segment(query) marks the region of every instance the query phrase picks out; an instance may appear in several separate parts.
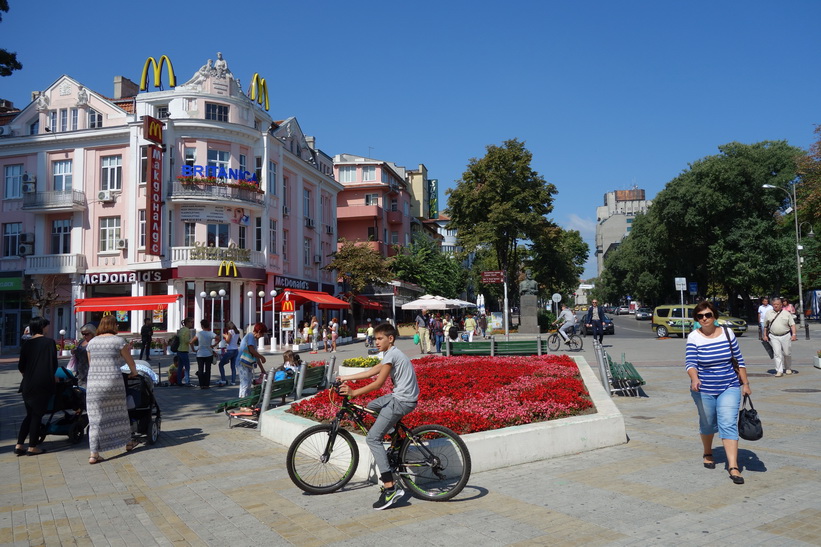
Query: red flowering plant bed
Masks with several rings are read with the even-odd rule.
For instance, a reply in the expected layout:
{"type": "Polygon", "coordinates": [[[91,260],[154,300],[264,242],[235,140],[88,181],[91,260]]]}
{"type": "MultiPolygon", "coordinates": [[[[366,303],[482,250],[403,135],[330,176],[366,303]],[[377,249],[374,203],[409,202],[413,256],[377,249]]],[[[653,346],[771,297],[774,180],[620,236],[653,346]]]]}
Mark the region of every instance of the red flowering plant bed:
{"type": "MultiPolygon", "coordinates": [[[[483,431],[589,413],[593,406],[574,361],[567,356],[544,355],[495,357],[480,356],[426,357],[413,361],[420,388],[420,398],[417,408],[402,421],[410,427],[431,423],[442,424],[461,434],[483,431]]],[[[323,393],[315,397],[294,403],[288,412],[317,421],[327,421],[333,418],[339,407],[323,393]]],[[[393,390],[389,379],[382,388],[357,398],[356,403],[364,404],[393,390]]]]}

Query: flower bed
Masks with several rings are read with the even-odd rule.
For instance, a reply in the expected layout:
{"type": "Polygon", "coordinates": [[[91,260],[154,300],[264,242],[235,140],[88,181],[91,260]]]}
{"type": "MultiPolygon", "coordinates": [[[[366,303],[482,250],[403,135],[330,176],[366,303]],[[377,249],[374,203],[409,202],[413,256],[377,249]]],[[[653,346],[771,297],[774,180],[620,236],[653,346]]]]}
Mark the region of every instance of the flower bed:
{"type": "MultiPolygon", "coordinates": [[[[402,421],[410,427],[428,423],[442,424],[461,434],[465,434],[566,417],[584,413],[593,407],[575,362],[566,356],[547,356],[507,357],[462,356],[454,357],[426,357],[413,361],[420,388],[420,399],[417,408],[402,421]]],[[[324,421],[332,419],[338,409],[324,393],[315,397],[294,403],[288,412],[313,420],[324,421]]],[[[392,387],[389,382],[382,388],[358,398],[357,402],[364,404],[391,391],[392,387]]]]}

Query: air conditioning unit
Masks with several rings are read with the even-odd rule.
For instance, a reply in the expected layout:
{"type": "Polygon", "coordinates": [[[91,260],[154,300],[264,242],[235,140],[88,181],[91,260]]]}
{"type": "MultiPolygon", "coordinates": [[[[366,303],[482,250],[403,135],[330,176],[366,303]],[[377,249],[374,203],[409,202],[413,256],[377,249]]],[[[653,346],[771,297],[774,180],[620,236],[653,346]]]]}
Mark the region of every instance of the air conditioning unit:
{"type": "Polygon", "coordinates": [[[328,234],[333,234],[333,227],[330,225],[325,225],[325,232],[328,234]]]}
{"type": "Polygon", "coordinates": [[[98,201],[103,202],[113,202],[115,199],[113,192],[109,190],[103,190],[98,192],[98,201]]]}
{"type": "Polygon", "coordinates": [[[20,235],[20,243],[25,244],[34,244],[34,234],[32,233],[23,233],[21,234],[20,235]]]}
{"type": "Polygon", "coordinates": [[[322,257],[320,254],[316,254],[315,256],[314,254],[314,263],[318,263],[317,264],[321,263],[322,259],[322,257]]]}
{"type": "Polygon", "coordinates": [[[23,193],[35,193],[36,191],[36,184],[34,183],[25,183],[22,185],[22,189],[23,193]]]}
{"type": "Polygon", "coordinates": [[[126,249],[128,245],[128,240],[126,239],[118,239],[116,242],[116,248],[119,249],[126,249]]]}
{"type": "Polygon", "coordinates": [[[314,219],[305,217],[305,226],[312,229],[315,227],[315,223],[314,219]]]}
{"type": "Polygon", "coordinates": [[[22,179],[23,183],[32,183],[36,182],[36,177],[35,175],[31,175],[27,173],[24,173],[22,179]]]}
{"type": "Polygon", "coordinates": [[[283,206],[282,208],[282,212],[283,216],[288,216],[289,214],[289,210],[288,206],[283,206]]]}
{"type": "Polygon", "coordinates": [[[34,246],[30,244],[20,244],[18,248],[18,256],[28,256],[34,254],[34,246]]]}

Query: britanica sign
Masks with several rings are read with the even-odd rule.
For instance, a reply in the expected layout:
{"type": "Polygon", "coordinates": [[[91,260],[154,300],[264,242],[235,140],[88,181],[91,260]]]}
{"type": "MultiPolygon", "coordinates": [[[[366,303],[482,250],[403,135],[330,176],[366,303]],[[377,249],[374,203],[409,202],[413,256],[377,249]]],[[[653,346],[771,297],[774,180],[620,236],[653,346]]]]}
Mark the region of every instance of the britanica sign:
{"type": "Polygon", "coordinates": [[[82,284],[87,285],[118,284],[131,284],[139,282],[152,282],[168,280],[170,277],[170,270],[167,269],[163,270],[156,270],[133,272],[112,272],[90,273],[85,274],[82,278],[82,284]]]}

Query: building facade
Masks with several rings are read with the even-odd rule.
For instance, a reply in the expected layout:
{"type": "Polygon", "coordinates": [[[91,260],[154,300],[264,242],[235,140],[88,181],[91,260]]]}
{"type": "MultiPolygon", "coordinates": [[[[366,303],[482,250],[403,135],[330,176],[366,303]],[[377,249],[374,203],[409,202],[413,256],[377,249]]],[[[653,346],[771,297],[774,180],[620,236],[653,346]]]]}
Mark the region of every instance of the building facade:
{"type": "Polygon", "coordinates": [[[604,265],[604,261],[608,254],[617,247],[630,232],[636,215],[642,213],[646,213],[653,201],[645,200],[645,190],[635,188],[628,190],[618,190],[604,194],[604,205],[597,207],[597,214],[596,239],[597,275],[601,275],[604,265]]]}

